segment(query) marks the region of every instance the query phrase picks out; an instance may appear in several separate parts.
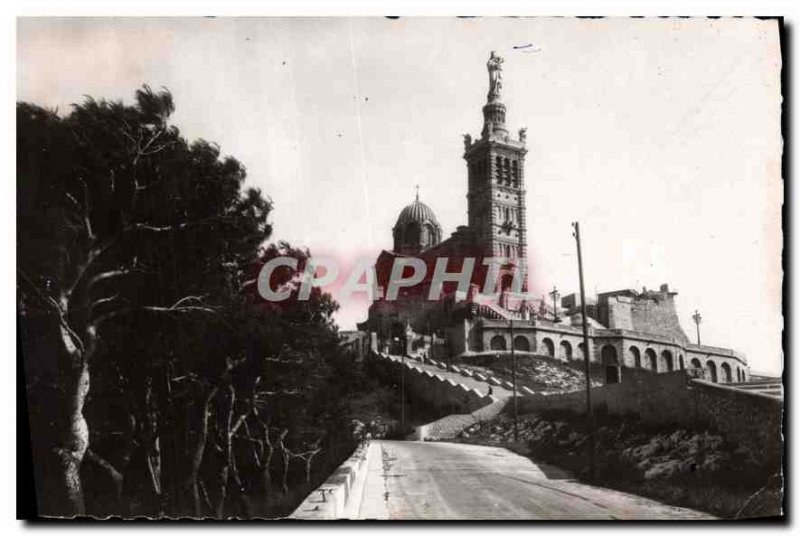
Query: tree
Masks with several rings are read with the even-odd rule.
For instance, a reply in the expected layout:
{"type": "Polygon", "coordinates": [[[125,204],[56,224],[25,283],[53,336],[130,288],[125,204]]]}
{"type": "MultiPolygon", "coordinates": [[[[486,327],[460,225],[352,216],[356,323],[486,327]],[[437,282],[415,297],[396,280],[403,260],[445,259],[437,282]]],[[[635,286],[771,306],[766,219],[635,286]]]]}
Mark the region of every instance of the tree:
{"type": "Polygon", "coordinates": [[[87,99],[64,117],[30,104],[17,104],[18,170],[18,288],[28,375],[42,380],[36,388],[38,405],[53,424],[40,437],[55,457],[49,470],[57,490],[45,508],[50,514],[83,514],[85,509],[80,467],[90,449],[90,431],[83,410],[90,391],[91,370],[98,355],[109,350],[106,333],[165,322],[180,322],[185,317],[215,317],[242,284],[246,268],[257,258],[258,248],[272,233],[267,218],[272,205],[255,190],[243,191],[244,169],[234,158],[220,158],[219,148],[204,141],[189,144],[168,121],[175,107],[168,91],[155,92],[146,86],[136,92],[136,105],[87,99]]]}
{"type": "Polygon", "coordinates": [[[208,141],[187,142],[168,120],[175,107],[167,90],[156,92],[145,86],[137,92],[134,106],[88,98],[63,117],[32,104],[18,103],[18,304],[40,510],[47,515],[182,515],[213,516],[286,514],[305,491],[353,450],[348,399],[375,386],[363,380],[352,356],[341,349],[333,315],[339,305],[317,288],[307,300],[298,300],[300,277],[311,254],[284,242],[269,244],[271,202],[257,190],[244,188],[245,168],[208,141]],[[262,264],[277,255],[297,258],[299,268],[275,270],[274,283],[291,289],[289,301],[266,303],[257,296],[255,281],[262,264]]]}

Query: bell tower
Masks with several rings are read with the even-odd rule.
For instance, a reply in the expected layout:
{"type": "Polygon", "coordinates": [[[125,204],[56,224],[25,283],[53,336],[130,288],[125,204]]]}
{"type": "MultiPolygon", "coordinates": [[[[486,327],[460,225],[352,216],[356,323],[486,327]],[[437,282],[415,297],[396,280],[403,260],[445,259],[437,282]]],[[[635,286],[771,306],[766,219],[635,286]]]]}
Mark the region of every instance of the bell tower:
{"type": "Polygon", "coordinates": [[[468,170],[468,224],[475,234],[479,248],[485,256],[504,257],[514,264],[527,257],[524,163],[526,152],[526,129],[520,128],[517,139],[511,138],[505,124],[506,108],[502,102],[503,72],[503,59],[492,52],[487,64],[489,76],[489,90],[486,103],[483,107],[483,126],[480,139],[473,141],[469,134],[464,136],[464,156],[468,170]]]}

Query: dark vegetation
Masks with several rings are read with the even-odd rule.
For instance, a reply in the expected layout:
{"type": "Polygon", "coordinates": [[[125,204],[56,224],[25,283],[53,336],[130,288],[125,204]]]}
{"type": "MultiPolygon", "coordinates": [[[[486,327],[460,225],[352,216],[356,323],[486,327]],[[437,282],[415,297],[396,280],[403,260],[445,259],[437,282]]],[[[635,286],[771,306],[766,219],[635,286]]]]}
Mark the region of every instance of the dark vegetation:
{"type": "Polygon", "coordinates": [[[29,103],[17,103],[18,319],[26,379],[30,426],[39,514],[47,516],[285,516],[352,451],[358,438],[352,421],[378,384],[368,378],[353,356],[341,350],[332,316],[338,305],[315,288],[308,301],[296,300],[300,277],[310,253],[283,242],[270,243],[272,202],[258,190],[245,187],[245,169],[235,158],[221,156],[219,146],[205,141],[188,142],[169,121],[175,105],[169,92],[143,87],[132,105],[88,98],[64,116],[29,103]],[[279,254],[298,258],[298,270],[280,269],[273,274],[271,286],[290,289],[289,301],[266,303],[255,292],[260,265],[279,254]]]}
{"type": "Polygon", "coordinates": [[[618,418],[596,414],[594,428],[594,470],[591,469],[590,428],[585,416],[567,413],[528,414],[520,416],[517,442],[513,435],[513,420],[507,411],[495,419],[466,429],[455,441],[505,447],[518,453],[565,469],[583,481],[655,499],[668,504],[700,510],[726,519],[776,516],[782,513],[782,483],[780,458],[749,450],[730,443],[714,431],[647,426],[632,418],[618,418]]]}

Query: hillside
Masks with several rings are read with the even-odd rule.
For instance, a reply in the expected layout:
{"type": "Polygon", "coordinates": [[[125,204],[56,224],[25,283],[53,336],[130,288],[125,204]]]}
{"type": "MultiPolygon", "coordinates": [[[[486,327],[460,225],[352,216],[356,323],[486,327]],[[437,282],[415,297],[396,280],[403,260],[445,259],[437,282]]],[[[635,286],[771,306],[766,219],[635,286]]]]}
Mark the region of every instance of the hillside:
{"type": "MultiPolygon", "coordinates": [[[[517,385],[526,387],[537,393],[551,393],[572,391],[585,388],[585,376],[582,368],[582,362],[576,361],[574,365],[543,356],[533,356],[529,355],[517,356],[517,385]]],[[[510,355],[482,355],[465,357],[459,364],[461,368],[475,372],[492,375],[501,380],[512,381],[512,364],[510,355]]],[[[600,386],[600,382],[593,380],[591,385],[600,386]]]]}

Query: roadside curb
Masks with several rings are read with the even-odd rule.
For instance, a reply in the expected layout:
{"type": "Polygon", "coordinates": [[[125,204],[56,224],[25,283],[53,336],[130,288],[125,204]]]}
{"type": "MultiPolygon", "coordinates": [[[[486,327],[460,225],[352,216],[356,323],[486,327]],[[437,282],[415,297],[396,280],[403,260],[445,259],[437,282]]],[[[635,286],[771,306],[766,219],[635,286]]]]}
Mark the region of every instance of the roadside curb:
{"type": "Polygon", "coordinates": [[[367,441],[361,443],[350,457],[330,475],[325,482],[307,496],[294,512],[288,516],[288,519],[303,519],[310,520],[343,519],[349,499],[360,495],[366,479],[364,477],[367,467],[367,462],[372,443],[367,441]]]}

